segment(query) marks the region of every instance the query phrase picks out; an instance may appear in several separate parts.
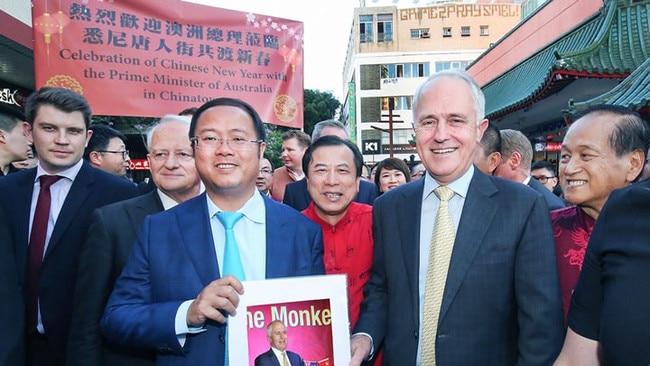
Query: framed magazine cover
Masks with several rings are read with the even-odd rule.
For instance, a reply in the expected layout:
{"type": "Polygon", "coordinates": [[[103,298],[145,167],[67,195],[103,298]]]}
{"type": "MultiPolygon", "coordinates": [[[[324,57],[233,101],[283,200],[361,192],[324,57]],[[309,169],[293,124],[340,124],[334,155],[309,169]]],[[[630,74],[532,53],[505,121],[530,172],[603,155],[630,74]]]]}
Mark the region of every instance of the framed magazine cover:
{"type": "Polygon", "coordinates": [[[273,320],[281,320],[286,327],[288,340],[287,350],[298,354],[305,362],[305,366],[347,366],[350,359],[348,305],[345,275],[326,275],[324,276],[311,276],[243,282],[245,293],[241,296],[236,315],[229,317],[229,356],[231,365],[248,365],[253,366],[256,358],[271,349],[267,334],[267,327],[273,320]]]}

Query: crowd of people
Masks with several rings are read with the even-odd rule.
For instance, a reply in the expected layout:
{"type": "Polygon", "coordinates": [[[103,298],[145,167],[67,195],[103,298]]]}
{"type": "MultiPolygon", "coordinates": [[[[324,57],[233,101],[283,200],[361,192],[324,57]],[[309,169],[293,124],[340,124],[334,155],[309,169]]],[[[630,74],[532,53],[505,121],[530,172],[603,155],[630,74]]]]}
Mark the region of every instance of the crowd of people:
{"type": "MultiPolygon", "coordinates": [[[[464,71],[450,70],[433,74],[416,90],[412,106],[418,165],[391,157],[369,167],[341,121],[329,120],[317,123],[311,136],[293,129],[282,134],[282,166],[275,168],[266,155],[266,129],[255,108],[238,99],[218,98],[182,113],[162,117],[145,135],[152,182],[139,186],[126,179],[129,155],[124,135],[108,126],[91,124],[91,108],[83,96],[66,89],[44,87],[29,97],[24,110],[0,104],[0,298],[0,365],[229,365],[228,343],[242,341],[229,335],[228,318],[238,312],[246,281],[309,275],[346,274],[351,365],[649,365],[650,319],[644,299],[650,284],[648,233],[650,190],[646,166],[650,129],[637,113],[621,106],[599,105],[586,110],[565,132],[558,168],[547,161],[534,162],[531,141],[520,131],[499,128],[485,118],[485,97],[473,79],[464,71]],[[35,158],[36,167],[16,168],[13,163],[35,158]]],[[[270,349],[255,360],[255,364],[303,365],[303,358],[287,349],[287,325],[276,319],[266,327],[270,349]]]]}

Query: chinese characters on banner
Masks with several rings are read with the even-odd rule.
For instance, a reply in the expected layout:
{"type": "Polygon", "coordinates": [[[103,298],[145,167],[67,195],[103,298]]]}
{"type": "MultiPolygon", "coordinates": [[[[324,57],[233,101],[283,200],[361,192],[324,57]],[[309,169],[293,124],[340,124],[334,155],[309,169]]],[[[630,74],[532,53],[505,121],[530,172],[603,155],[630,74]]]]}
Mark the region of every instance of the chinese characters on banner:
{"type": "Polygon", "coordinates": [[[211,7],[175,0],[140,1],[134,0],[33,0],[33,13],[35,74],[37,87],[46,86],[66,87],[82,94],[88,99],[95,114],[127,116],[158,117],[204,103],[218,97],[231,97],[246,101],[258,111],[265,122],[295,128],[303,128],[303,26],[301,22],[211,7]]]}

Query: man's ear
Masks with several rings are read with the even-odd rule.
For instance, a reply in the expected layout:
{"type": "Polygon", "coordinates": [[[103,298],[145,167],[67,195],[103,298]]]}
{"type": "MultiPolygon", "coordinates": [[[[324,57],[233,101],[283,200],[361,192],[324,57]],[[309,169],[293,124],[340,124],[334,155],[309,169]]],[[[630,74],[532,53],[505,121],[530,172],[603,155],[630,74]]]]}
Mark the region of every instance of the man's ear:
{"type": "Polygon", "coordinates": [[[641,150],[635,150],[629,153],[628,152],[628,157],[630,164],[626,177],[626,182],[630,183],[636,180],[643,170],[644,165],[645,161],[645,153],[641,150]]]}
{"type": "Polygon", "coordinates": [[[510,165],[512,170],[518,170],[521,165],[522,161],[522,157],[520,153],[516,151],[515,151],[511,153],[510,158],[510,165]]]}
{"type": "Polygon", "coordinates": [[[490,153],[488,161],[489,163],[489,167],[490,171],[494,172],[495,169],[501,164],[501,160],[502,160],[500,152],[495,151],[495,152],[490,153]]]}
{"type": "Polygon", "coordinates": [[[96,151],[92,151],[89,155],[89,161],[92,165],[97,166],[101,166],[102,161],[101,154],[101,153],[96,151]]]}
{"type": "Polygon", "coordinates": [[[23,132],[23,134],[27,137],[29,142],[32,143],[33,143],[33,139],[31,126],[26,122],[22,122],[23,132]]]}

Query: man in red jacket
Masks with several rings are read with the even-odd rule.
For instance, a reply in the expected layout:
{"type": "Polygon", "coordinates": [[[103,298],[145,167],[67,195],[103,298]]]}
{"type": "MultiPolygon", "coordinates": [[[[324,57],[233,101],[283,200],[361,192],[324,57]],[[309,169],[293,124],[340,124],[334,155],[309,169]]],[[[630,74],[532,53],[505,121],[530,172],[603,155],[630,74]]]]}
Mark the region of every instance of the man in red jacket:
{"type": "Polygon", "coordinates": [[[336,136],[323,136],[315,141],[306,151],[302,162],[307,181],[308,190],[313,200],[302,213],[321,226],[323,232],[324,248],[324,260],[326,274],[347,274],[350,329],[352,329],[357,321],[363,296],[363,287],[369,278],[369,273],[372,262],[373,250],[372,227],[372,206],[353,201],[358,192],[363,162],[361,154],[356,146],[348,140],[343,140],[336,136]]]}

